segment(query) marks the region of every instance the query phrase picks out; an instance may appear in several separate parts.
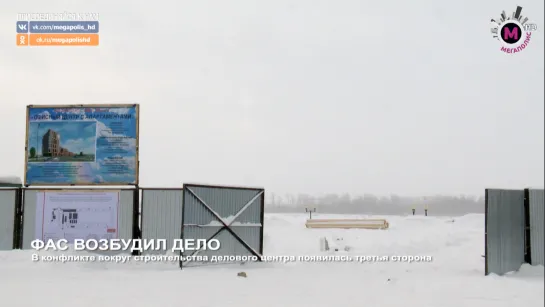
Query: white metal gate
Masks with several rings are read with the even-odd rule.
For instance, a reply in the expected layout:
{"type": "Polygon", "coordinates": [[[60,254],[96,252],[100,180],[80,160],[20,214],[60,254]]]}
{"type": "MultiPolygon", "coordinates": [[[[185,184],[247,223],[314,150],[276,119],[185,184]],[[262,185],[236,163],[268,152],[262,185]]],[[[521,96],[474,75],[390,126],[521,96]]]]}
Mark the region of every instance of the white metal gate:
{"type": "MultiPolygon", "coordinates": [[[[264,188],[249,188],[214,186],[189,184],[184,184],[183,189],[182,229],[181,236],[182,240],[218,240],[221,244],[218,250],[209,250],[186,251],[180,254],[185,257],[199,255],[203,257],[209,257],[220,256],[224,257],[251,256],[260,260],[263,253],[264,188]]],[[[189,264],[181,261],[180,266],[189,264]]]]}

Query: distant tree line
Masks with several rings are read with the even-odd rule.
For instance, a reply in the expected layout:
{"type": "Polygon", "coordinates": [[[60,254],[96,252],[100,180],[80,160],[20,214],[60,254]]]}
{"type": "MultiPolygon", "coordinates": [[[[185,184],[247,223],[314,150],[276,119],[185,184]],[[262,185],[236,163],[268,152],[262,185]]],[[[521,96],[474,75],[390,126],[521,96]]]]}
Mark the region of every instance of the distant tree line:
{"type": "Polygon", "coordinates": [[[266,212],[273,213],[295,213],[297,212],[304,213],[306,208],[312,209],[316,208],[316,213],[359,214],[396,215],[412,214],[412,208],[416,209],[416,215],[424,215],[424,209],[428,208],[428,215],[433,216],[457,216],[472,213],[484,213],[484,197],[456,196],[445,196],[441,195],[421,197],[406,197],[395,195],[391,195],[387,197],[380,197],[370,194],[365,194],[362,196],[352,197],[347,194],[340,195],[334,194],[329,194],[321,197],[317,197],[305,194],[280,196],[276,194],[268,194],[266,201],[266,212]]]}

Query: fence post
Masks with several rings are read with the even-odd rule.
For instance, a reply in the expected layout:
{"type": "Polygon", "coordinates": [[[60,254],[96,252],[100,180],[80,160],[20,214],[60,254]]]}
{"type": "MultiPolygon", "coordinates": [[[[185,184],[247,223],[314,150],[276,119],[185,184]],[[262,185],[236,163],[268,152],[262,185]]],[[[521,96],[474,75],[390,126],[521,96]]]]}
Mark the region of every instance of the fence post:
{"type": "Polygon", "coordinates": [[[13,245],[13,249],[22,249],[21,245],[22,239],[21,240],[22,224],[22,197],[23,189],[19,188],[15,190],[16,195],[15,196],[15,209],[14,222],[13,245]]]}
{"type": "Polygon", "coordinates": [[[309,214],[309,219],[312,219],[312,213],[315,212],[316,212],[316,208],[311,209],[307,208],[305,208],[305,212],[308,212],[309,214]]]}
{"type": "Polygon", "coordinates": [[[524,222],[525,226],[524,231],[525,246],[524,251],[524,257],[525,263],[529,263],[530,264],[532,263],[531,252],[531,236],[530,213],[530,202],[529,189],[525,189],[524,192],[524,222]]]}
{"type": "MultiPolygon", "coordinates": [[[[137,239],[141,239],[141,234],[139,222],[140,218],[140,212],[139,207],[140,203],[140,199],[139,195],[140,189],[138,185],[137,184],[134,188],[133,193],[133,213],[132,218],[133,222],[132,233],[133,231],[132,238],[133,240],[137,239]]],[[[133,256],[136,256],[140,254],[140,252],[136,250],[135,249],[132,253],[133,256]]]]}

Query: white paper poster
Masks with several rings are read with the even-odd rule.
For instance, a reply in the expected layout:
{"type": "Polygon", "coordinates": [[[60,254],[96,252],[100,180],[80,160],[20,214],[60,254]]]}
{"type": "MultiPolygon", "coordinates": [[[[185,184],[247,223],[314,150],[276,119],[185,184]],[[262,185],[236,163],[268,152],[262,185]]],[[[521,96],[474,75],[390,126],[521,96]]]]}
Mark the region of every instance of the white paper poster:
{"type": "Polygon", "coordinates": [[[43,191],[37,194],[36,220],[35,237],[44,241],[51,239],[55,240],[66,239],[69,243],[73,243],[75,239],[93,239],[97,240],[118,238],[118,212],[120,191],[109,192],[77,191],[70,192],[66,191],[43,191]]]}

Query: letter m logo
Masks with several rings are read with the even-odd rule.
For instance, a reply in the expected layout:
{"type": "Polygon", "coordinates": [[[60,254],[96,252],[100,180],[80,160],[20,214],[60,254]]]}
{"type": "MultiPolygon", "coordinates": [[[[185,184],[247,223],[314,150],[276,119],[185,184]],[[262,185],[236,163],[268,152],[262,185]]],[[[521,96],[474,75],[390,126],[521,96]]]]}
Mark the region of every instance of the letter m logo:
{"type": "Polygon", "coordinates": [[[515,27],[512,29],[505,27],[504,30],[503,36],[504,40],[512,39],[517,40],[519,39],[519,32],[517,27],[515,27]]]}

